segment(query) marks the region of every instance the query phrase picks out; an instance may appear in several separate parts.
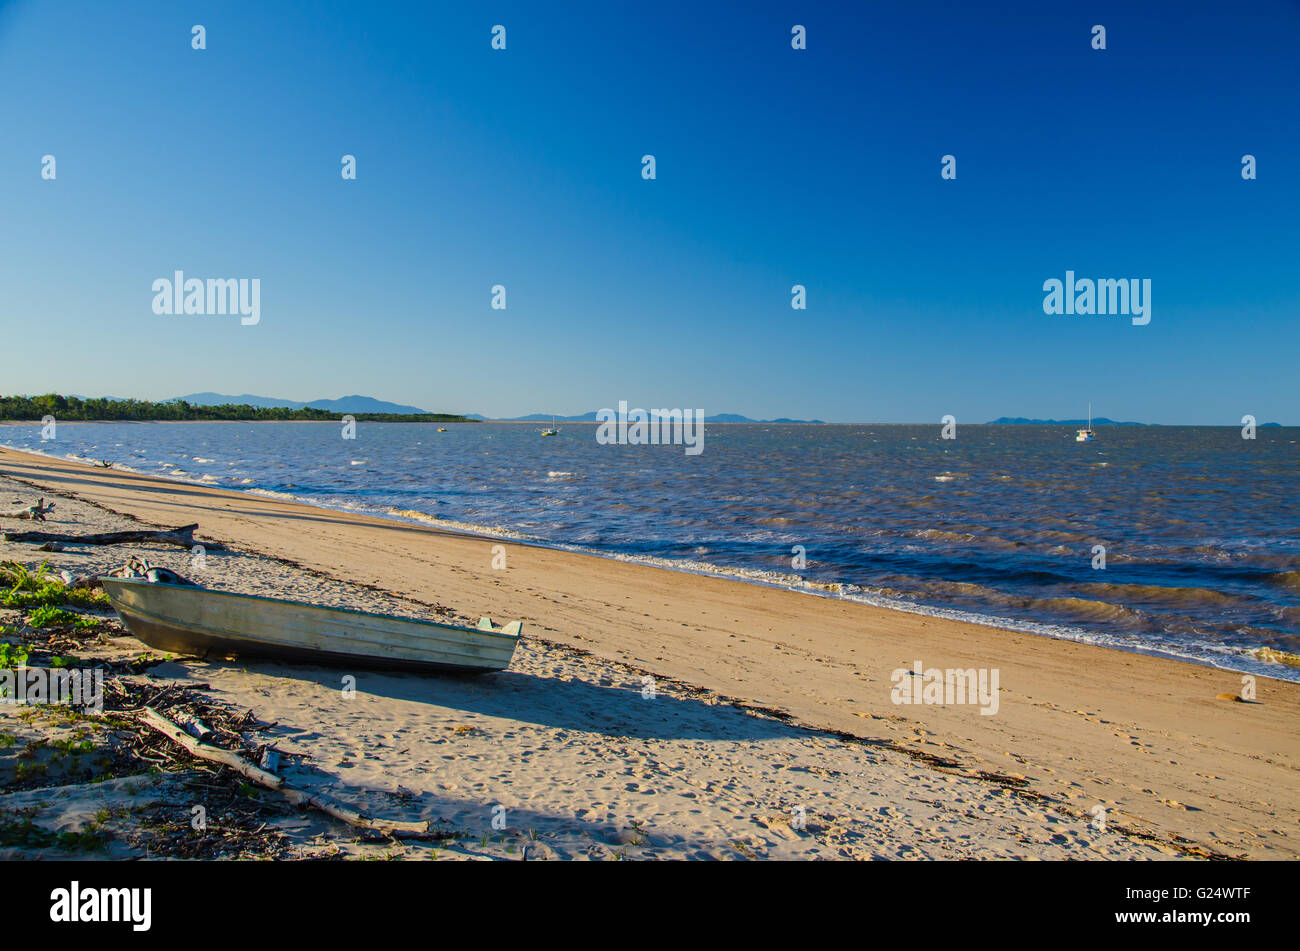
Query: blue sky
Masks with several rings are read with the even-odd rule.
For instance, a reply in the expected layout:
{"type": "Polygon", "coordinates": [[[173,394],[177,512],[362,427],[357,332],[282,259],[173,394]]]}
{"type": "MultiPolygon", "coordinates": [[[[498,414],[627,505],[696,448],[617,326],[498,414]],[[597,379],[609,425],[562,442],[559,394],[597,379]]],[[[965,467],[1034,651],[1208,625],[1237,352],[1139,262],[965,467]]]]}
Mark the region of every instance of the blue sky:
{"type": "Polygon", "coordinates": [[[353,4],[16,2],[0,3],[0,282],[0,317],[8,344],[0,392],[67,392],[160,398],[204,390],[310,399],[360,393],[431,409],[505,415],[583,412],[619,402],[846,421],[980,421],[1002,415],[1081,417],[1089,400],[1098,415],[1158,422],[1237,423],[1242,415],[1300,424],[1300,253],[1299,3],[1051,3],[961,4],[353,4]],[[260,277],[262,322],[153,314],[151,282],[180,268],[190,277],[260,277]],[[1153,319],[1044,315],[1042,283],[1070,269],[1082,277],[1151,279],[1153,319]],[[790,309],[793,283],[808,287],[808,310],[790,309]],[[957,156],[957,180],[940,180],[941,155],[957,156]],[[808,50],[789,48],[794,23],[808,27],[808,50]],[[339,177],[342,154],[357,156],[357,181],[339,177]],[[642,154],[656,155],[658,180],[641,180],[642,154]],[[1258,157],[1258,180],[1241,180],[1244,153],[1258,157]],[[507,287],[507,310],[490,309],[491,286],[507,287]],[[191,25],[206,26],[207,50],[191,50],[191,25]],[[1107,50],[1091,49],[1092,24],[1106,25],[1107,50]],[[506,26],[507,50],[492,51],[490,29],[506,26]],[[56,156],[57,180],[40,179],[44,154],[56,156]]]}

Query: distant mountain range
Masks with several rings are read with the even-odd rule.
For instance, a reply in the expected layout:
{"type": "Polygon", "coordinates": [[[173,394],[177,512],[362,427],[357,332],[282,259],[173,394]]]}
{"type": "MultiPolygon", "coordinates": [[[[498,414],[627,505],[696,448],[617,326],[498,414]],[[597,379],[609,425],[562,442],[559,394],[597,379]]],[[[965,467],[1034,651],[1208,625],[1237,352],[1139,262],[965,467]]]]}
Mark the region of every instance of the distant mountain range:
{"type": "MultiPolygon", "coordinates": [[[[493,420],[507,422],[549,422],[553,419],[558,422],[596,422],[598,412],[592,411],[584,414],[569,416],[538,413],[509,418],[496,418],[486,417],[479,414],[466,414],[468,418],[484,421],[493,420]]],[[[705,423],[763,423],[786,424],[823,424],[822,420],[804,420],[784,418],[759,420],[736,414],[705,415],[705,423]]]]}
{"type": "MultiPolygon", "coordinates": [[[[427,414],[431,411],[357,395],[347,396],[336,399],[322,399],[306,402],[260,396],[252,394],[229,395],[211,392],[201,392],[175,398],[193,405],[214,406],[227,404],[269,408],[283,407],[293,409],[309,408],[341,413],[427,414]]],[[[548,422],[552,420],[567,422],[596,422],[596,410],[584,414],[569,416],[545,413],[535,413],[511,418],[489,417],[477,413],[463,414],[466,418],[481,421],[527,422],[548,422]]],[[[820,424],[824,421],[783,418],[760,420],[737,414],[719,414],[705,417],[708,423],[733,423],[820,424]]]]}
{"type": "MultiPolygon", "coordinates": [[[[1031,425],[1055,425],[1083,427],[1089,423],[1087,419],[1067,419],[1063,420],[1047,419],[1033,419],[1017,417],[1002,417],[987,423],[991,425],[1022,424],[1031,425]]],[[[1158,426],[1164,424],[1152,424],[1128,421],[1118,421],[1103,417],[1095,417],[1090,421],[1093,426],[1103,425],[1126,426],[1158,426]]],[[[1257,428],[1268,427],[1280,427],[1281,423],[1271,422],[1257,424],[1257,428]]]]}
{"type": "MultiPolygon", "coordinates": [[[[557,422],[595,422],[595,409],[589,413],[583,413],[579,416],[561,416],[549,413],[530,413],[526,416],[497,417],[481,416],[477,413],[464,413],[472,420],[479,420],[501,422],[549,422],[553,419],[557,422]]],[[[784,417],[779,420],[752,420],[747,416],[740,416],[736,413],[719,413],[714,416],[705,416],[705,422],[799,422],[809,424],[817,424],[823,420],[788,420],[784,417]]]]}
{"type": "MultiPolygon", "coordinates": [[[[1063,425],[1083,427],[1089,423],[1087,419],[1067,419],[1063,420],[1049,419],[1034,419],[1018,417],[1002,417],[989,422],[988,425],[1022,424],[1031,425],[1063,425]]],[[[1151,424],[1127,421],[1118,421],[1103,417],[1092,418],[1092,425],[1142,426],[1151,424]]]]}
{"type": "Polygon", "coordinates": [[[232,395],[204,392],[175,398],[193,405],[203,406],[232,405],[246,405],[262,408],[318,409],[330,412],[357,414],[362,413],[429,414],[428,410],[389,402],[358,395],[345,396],[338,399],[321,399],[308,402],[303,402],[259,396],[250,394],[232,395]]]}
{"type": "MultiPolygon", "coordinates": [[[[342,414],[375,414],[432,415],[431,411],[412,406],[394,403],[360,395],[345,396],[337,399],[321,399],[305,402],[248,394],[230,395],[211,392],[201,392],[175,398],[196,406],[245,405],[261,408],[315,409],[342,414]]],[[[463,414],[466,419],[479,421],[526,422],[596,422],[596,410],[578,415],[535,413],[510,418],[490,417],[475,413],[463,414]]],[[[706,416],[705,420],[709,423],[825,424],[821,419],[808,420],[787,418],[757,419],[738,414],[725,413],[706,416]]],[[[1046,419],[1015,417],[999,417],[986,425],[1049,425],[1082,427],[1088,423],[1086,419],[1046,419]]],[[[1092,426],[1153,426],[1160,425],[1098,417],[1092,419],[1092,426]]],[[[1257,423],[1257,428],[1280,427],[1280,422],[1257,423]]]]}

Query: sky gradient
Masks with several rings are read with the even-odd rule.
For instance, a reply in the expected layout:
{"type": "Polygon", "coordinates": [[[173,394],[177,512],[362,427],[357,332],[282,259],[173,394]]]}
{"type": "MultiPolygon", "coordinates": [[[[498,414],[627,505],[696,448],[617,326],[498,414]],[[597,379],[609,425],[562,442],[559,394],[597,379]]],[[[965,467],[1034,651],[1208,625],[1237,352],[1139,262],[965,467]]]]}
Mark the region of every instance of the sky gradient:
{"type": "Polygon", "coordinates": [[[617,403],[846,421],[982,421],[1000,416],[1106,417],[1165,423],[1300,422],[1300,229],[1299,3],[1050,3],[879,5],[779,4],[361,4],[332,9],[281,3],[0,2],[0,282],[0,313],[10,356],[0,368],[0,392],[165,397],[208,390],[309,400],[355,393],[446,412],[577,414],[617,403]],[[261,322],[153,314],[151,283],[179,269],[191,277],[261,278],[261,322]],[[1152,320],[1043,314],[1043,282],[1070,269],[1082,277],[1151,279],[1152,320]],[[790,286],[807,286],[808,310],[790,309],[790,286]],[[792,24],[807,26],[808,50],[790,49],[792,24]],[[357,181],[340,178],[342,155],[357,156],[357,181]],[[957,180],[940,179],[942,155],[957,156],[957,180]],[[1241,156],[1257,156],[1258,180],[1242,180],[1241,156]],[[191,50],[191,25],[206,26],[207,50],[191,50]],[[489,307],[493,284],[507,287],[507,310],[489,307]],[[508,49],[492,51],[490,29],[505,24],[508,49]],[[657,156],[657,180],[641,180],[644,153],[657,156]],[[1090,28],[1106,25],[1107,50],[1092,50],[1090,28]],[[41,180],[43,155],[56,156],[57,180],[41,180]]]}

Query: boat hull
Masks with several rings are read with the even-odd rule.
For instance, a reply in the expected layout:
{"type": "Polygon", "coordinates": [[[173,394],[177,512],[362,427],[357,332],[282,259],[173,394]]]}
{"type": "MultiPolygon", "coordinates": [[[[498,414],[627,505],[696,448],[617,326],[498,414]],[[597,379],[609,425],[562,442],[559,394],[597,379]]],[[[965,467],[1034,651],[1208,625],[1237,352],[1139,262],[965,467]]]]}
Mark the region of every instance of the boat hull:
{"type": "Polygon", "coordinates": [[[514,634],[260,597],[191,586],[161,584],[135,579],[102,578],[102,582],[115,610],[134,636],[155,649],[173,653],[215,657],[262,657],[298,663],[419,672],[485,673],[507,668],[519,638],[514,634]]]}

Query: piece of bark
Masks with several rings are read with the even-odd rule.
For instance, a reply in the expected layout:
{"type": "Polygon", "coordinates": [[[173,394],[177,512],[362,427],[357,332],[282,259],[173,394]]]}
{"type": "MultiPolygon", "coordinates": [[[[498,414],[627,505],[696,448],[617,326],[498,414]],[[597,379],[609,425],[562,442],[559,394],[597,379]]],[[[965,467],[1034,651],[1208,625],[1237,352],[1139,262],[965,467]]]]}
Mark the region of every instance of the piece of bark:
{"type": "MultiPolygon", "coordinates": [[[[190,549],[196,544],[192,534],[199,526],[195,524],[156,531],[127,531],[80,535],[34,531],[24,532],[3,532],[3,540],[11,542],[76,544],[85,545],[108,545],[138,543],[152,543],[171,544],[190,549]]],[[[216,542],[203,542],[203,546],[208,549],[216,549],[220,547],[216,542]]]]}
{"type": "Polygon", "coordinates": [[[212,737],[213,731],[200,720],[182,712],[176,715],[176,722],[186,732],[200,741],[207,741],[212,737]]]}
{"type": "Polygon", "coordinates": [[[280,793],[292,804],[312,807],[350,825],[395,836],[428,837],[431,833],[429,823],[422,821],[410,822],[372,818],[320,796],[289,786],[282,777],[256,766],[234,753],[198,741],[150,707],[146,707],[140,716],[146,723],[183,747],[196,757],[223,764],[262,786],[280,793]]]}

